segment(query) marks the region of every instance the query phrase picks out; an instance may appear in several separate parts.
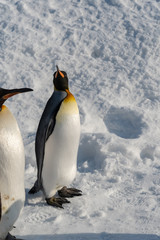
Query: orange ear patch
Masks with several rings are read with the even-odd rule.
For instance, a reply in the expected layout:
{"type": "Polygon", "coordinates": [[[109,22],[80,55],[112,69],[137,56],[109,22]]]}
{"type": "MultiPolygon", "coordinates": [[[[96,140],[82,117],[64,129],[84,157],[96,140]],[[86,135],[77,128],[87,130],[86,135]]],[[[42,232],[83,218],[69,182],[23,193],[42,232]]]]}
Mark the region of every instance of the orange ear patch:
{"type": "Polygon", "coordinates": [[[64,74],[60,71],[58,70],[55,75],[55,78],[59,77],[58,76],[58,72],[60,74],[62,78],[64,78],[64,74]]]}
{"type": "Polygon", "coordinates": [[[64,77],[64,75],[60,70],[59,73],[60,74],[63,79],[64,77]]]}
{"type": "Polygon", "coordinates": [[[58,70],[55,75],[55,78],[57,78],[58,74],[58,70]]]}

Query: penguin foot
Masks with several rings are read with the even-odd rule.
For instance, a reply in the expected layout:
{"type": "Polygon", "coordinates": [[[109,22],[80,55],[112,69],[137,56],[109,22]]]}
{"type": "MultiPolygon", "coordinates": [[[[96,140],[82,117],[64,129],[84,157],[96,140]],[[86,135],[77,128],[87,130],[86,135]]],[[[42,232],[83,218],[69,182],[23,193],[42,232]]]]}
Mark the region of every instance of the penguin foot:
{"type": "Polygon", "coordinates": [[[58,192],[59,196],[62,197],[66,197],[71,198],[75,196],[81,196],[82,195],[82,191],[78,189],[74,188],[68,188],[65,186],[60,190],[58,192]]]}
{"type": "Polygon", "coordinates": [[[47,204],[55,207],[63,208],[62,204],[69,203],[71,202],[64,198],[57,198],[53,196],[54,197],[48,198],[46,198],[46,200],[47,204]]]}
{"type": "Polygon", "coordinates": [[[6,240],[21,240],[23,239],[19,239],[14,236],[12,236],[9,232],[7,236],[5,239],[6,240]]]}

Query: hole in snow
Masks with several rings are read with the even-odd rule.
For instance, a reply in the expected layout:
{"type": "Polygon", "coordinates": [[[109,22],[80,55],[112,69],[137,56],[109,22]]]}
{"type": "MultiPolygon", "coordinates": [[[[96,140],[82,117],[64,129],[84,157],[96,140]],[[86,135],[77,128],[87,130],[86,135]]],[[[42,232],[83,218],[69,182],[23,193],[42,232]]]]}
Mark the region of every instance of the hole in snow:
{"type": "Polygon", "coordinates": [[[104,121],[109,132],[112,133],[113,133],[122,138],[129,139],[134,139],[140,137],[140,136],[142,133],[143,129],[147,127],[147,125],[143,120],[141,115],[129,109],[121,108],[117,108],[113,106],[112,105],[107,113],[108,114],[104,117],[104,121]]]}

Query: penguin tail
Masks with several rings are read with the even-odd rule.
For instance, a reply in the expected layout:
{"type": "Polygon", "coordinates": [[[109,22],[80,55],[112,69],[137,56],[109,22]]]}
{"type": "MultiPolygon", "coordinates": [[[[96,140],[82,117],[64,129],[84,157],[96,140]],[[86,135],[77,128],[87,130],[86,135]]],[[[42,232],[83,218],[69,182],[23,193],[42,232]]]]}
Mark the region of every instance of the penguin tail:
{"type": "Polygon", "coordinates": [[[41,189],[41,185],[37,182],[39,182],[37,179],[34,185],[29,191],[28,193],[30,194],[34,194],[40,191],[41,189]]]}

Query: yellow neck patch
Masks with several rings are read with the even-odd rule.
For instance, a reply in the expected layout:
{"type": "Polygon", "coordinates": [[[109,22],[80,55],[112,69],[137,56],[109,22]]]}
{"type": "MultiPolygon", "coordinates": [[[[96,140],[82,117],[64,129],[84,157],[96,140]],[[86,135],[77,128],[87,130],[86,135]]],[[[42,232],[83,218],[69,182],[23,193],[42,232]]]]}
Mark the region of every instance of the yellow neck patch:
{"type": "Polygon", "coordinates": [[[70,90],[66,90],[67,94],[66,98],[64,99],[62,103],[58,114],[57,115],[58,120],[63,119],[64,115],[72,115],[79,114],[78,106],[77,105],[76,101],[74,97],[69,91],[70,90]]]}
{"type": "Polygon", "coordinates": [[[1,110],[2,111],[4,111],[7,107],[4,105],[2,105],[1,110]]]}
{"type": "Polygon", "coordinates": [[[75,101],[76,103],[76,101],[73,95],[72,96],[72,92],[71,94],[69,90],[66,90],[67,94],[66,99],[65,97],[64,102],[66,102],[66,103],[70,101],[75,101]]]}

